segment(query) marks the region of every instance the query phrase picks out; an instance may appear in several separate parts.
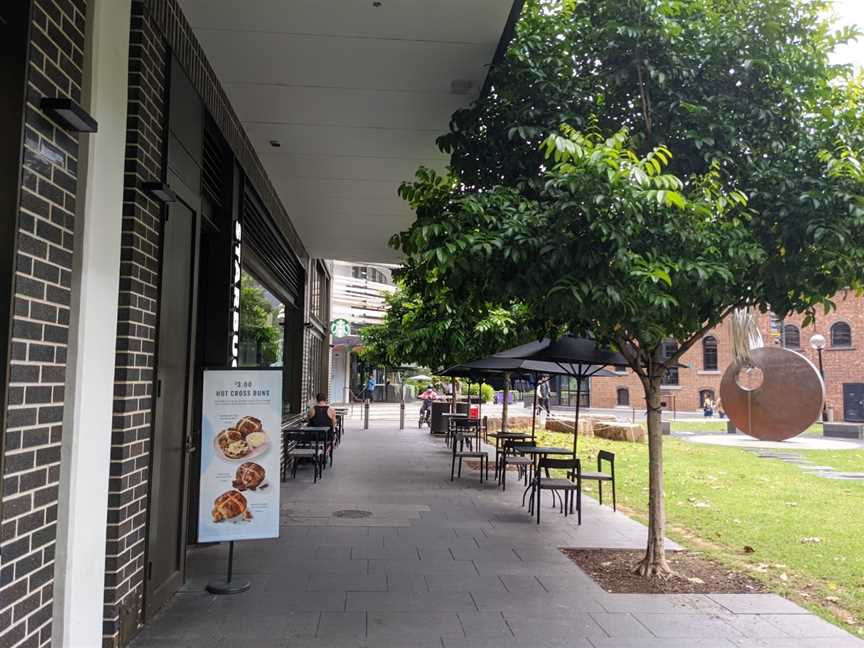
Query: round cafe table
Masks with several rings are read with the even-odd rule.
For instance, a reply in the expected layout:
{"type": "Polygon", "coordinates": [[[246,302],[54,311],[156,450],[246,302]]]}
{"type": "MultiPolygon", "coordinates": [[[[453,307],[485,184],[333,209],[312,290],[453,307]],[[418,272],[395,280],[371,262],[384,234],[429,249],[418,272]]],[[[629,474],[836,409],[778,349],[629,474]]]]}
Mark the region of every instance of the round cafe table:
{"type": "MultiPolygon", "coordinates": [[[[514,450],[528,456],[532,456],[533,462],[534,475],[536,476],[538,468],[538,459],[542,457],[547,457],[551,455],[560,456],[573,456],[574,452],[571,448],[544,446],[515,445],[514,450]]],[[[525,498],[530,490],[532,498],[533,503],[534,489],[534,480],[532,479],[530,484],[523,493],[523,505],[524,507],[525,498]]]]}

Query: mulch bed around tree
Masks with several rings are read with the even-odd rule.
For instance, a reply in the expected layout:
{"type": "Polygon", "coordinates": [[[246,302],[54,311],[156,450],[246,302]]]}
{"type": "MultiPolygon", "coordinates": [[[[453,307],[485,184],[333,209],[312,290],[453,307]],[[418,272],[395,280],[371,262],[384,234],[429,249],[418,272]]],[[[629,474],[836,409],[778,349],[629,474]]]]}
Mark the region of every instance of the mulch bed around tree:
{"type": "Polygon", "coordinates": [[[685,551],[667,551],[667,560],[675,573],[667,579],[655,578],[647,579],[632,573],[632,569],[644,555],[644,551],[607,549],[591,550],[561,548],[561,551],[577,564],[607,592],[616,593],[652,593],[663,594],[686,593],[698,594],[719,593],[749,593],[765,591],[763,585],[747,575],[706,559],[700,553],[685,551]]]}

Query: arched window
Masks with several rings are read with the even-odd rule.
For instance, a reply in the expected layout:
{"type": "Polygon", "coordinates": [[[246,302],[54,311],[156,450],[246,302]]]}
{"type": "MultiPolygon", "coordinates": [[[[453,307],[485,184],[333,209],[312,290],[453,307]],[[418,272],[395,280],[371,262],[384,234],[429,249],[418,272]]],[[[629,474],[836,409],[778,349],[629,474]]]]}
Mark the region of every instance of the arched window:
{"type": "Polygon", "coordinates": [[[630,406],[629,389],[624,387],[619,387],[617,390],[617,406],[630,406]]]}
{"type": "Polygon", "coordinates": [[[785,325],[783,328],[783,334],[782,338],[783,346],[787,348],[796,349],[800,348],[800,331],[798,327],[794,325],[785,325]]]}
{"type": "Polygon", "coordinates": [[[851,347],[852,343],[851,328],[846,322],[837,322],[830,327],[831,347],[851,347]]]}
{"type": "Polygon", "coordinates": [[[703,369],[706,371],[714,371],[718,370],[718,363],[717,340],[714,336],[708,336],[703,339],[703,369]]]}

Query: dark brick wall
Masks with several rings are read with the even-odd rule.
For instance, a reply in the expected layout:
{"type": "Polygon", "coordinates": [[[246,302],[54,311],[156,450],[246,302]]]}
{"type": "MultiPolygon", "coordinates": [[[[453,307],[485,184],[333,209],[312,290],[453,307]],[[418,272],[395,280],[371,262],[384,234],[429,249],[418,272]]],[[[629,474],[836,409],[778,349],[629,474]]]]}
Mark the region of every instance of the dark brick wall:
{"type": "Polygon", "coordinates": [[[158,301],[160,242],[160,207],[140,191],[141,182],[163,178],[166,101],[166,65],[170,51],[184,69],[232,151],[304,266],[309,257],[227,98],[175,0],[150,0],[134,3],[130,38],[129,89],[118,328],[106,558],[106,585],[103,627],[103,647],[116,647],[126,638],[120,629],[140,621],[144,586],[149,454],[158,301]]]}
{"type": "Polygon", "coordinates": [[[162,178],[167,49],[142,4],[133,2],[130,38],[128,106],[119,293],[111,458],[106,543],[106,583],[103,620],[105,645],[116,645],[124,615],[138,617],[144,584],[145,525],[147,508],[152,386],[154,374],[159,255],[161,221],[160,206],[140,190],[141,183],[162,178]]]}
{"type": "Polygon", "coordinates": [[[68,333],[78,149],[78,138],[55,126],[37,107],[42,96],[69,96],[80,102],[84,53],[86,0],[34,0],[30,42],[22,176],[14,282],[14,308],[6,415],[2,528],[2,567],[0,571],[0,646],[50,646],[57,507],[68,333]]]}

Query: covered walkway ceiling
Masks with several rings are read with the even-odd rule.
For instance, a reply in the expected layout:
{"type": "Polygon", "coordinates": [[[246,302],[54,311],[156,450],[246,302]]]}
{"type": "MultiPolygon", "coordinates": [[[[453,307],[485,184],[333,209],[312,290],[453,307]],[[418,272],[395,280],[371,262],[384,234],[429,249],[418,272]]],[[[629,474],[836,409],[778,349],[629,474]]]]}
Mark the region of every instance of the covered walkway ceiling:
{"type": "Polygon", "coordinates": [[[391,234],[405,228],[413,218],[406,204],[395,195],[400,181],[411,178],[420,164],[441,168],[447,160],[435,147],[435,138],[446,131],[451,114],[477,97],[515,7],[513,0],[213,0],[179,0],[182,7],[248,133],[307,248],[313,256],[371,262],[396,262],[399,256],[386,245],[391,234]]]}

